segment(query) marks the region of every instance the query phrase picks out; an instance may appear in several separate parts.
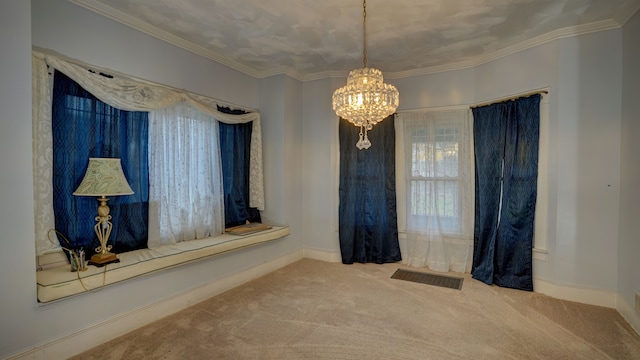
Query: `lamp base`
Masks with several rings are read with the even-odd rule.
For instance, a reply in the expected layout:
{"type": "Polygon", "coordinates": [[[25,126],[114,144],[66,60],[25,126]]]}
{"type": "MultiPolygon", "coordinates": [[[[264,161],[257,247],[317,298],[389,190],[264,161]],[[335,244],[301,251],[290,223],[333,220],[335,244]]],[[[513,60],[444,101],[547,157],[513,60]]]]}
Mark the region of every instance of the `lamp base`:
{"type": "Polygon", "coordinates": [[[116,254],[108,252],[105,253],[101,253],[95,254],[91,257],[91,260],[87,263],[90,265],[94,265],[98,267],[101,267],[111,263],[117,263],[121,261],[116,257],[116,254]]]}

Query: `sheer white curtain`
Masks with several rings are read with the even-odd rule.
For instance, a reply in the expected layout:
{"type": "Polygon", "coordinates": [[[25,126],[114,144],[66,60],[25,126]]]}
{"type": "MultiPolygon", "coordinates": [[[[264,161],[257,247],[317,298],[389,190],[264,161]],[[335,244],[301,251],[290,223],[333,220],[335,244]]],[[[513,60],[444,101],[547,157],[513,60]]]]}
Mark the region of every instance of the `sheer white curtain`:
{"type": "Polygon", "coordinates": [[[150,206],[148,247],[153,248],[162,245],[174,244],[181,241],[202,238],[221,234],[224,229],[224,209],[221,166],[218,141],[219,135],[217,121],[210,115],[204,113],[184,102],[173,106],[149,112],[149,176],[150,180],[149,199],[150,206]]]}
{"type": "Polygon", "coordinates": [[[472,258],[474,199],[471,126],[472,116],[469,109],[428,111],[402,113],[398,114],[398,121],[402,124],[405,160],[407,256],[408,265],[418,267],[427,267],[435,271],[470,272],[472,258]]]}

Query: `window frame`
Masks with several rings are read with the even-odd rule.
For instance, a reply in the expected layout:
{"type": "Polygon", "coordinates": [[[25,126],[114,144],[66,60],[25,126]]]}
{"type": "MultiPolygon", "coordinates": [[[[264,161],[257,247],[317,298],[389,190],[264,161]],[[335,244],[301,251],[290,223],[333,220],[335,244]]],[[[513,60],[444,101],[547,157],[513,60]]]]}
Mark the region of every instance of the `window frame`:
{"type": "MultiPolygon", "coordinates": [[[[410,173],[407,178],[402,181],[408,185],[405,198],[409,198],[408,194],[414,194],[414,189],[412,185],[416,182],[424,182],[425,188],[430,181],[436,186],[440,183],[455,182],[455,192],[454,207],[455,215],[449,216],[440,216],[440,221],[446,220],[446,223],[440,223],[445,234],[449,236],[459,236],[463,234],[462,213],[462,200],[460,194],[462,184],[461,167],[460,161],[458,161],[460,148],[461,148],[459,136],[463,130],[462,124],[447,120],[436,122],[436,126],[431,129],[425,126],[412,126],[410,130],[413,135],[417,131],[424,131],[424,142],[414,142],[415,136],[408,140],[411,148],[414,149],[415,144],[424,144],[425,149],[425,153],[429,152],[428,148],[433,147],[437,152],[438,144],[446,141],[438,141],[438,130],[454,129],[456,138],[455,142],[456,160],[456,176],[446,176],[446,174],[418,175],[414,175],[413,164],[410,173]],[[430,131],[435,134],[429,134],[430,131]]],[[[412,209],[412,214],[406,214],[408,220],[410,216],[415,223],[419,217],[430,219],[434,219],[436,215],[429,215],[427,210],[425,214],[413,213],[414,204],[410,204],[412,209]]],[[[429,166],[431,155],[425,154],[425,168],[427,173],[432,172],[427,169],[434,168],[429,166]]],[[[411,159],[414,163],[421,160],[411,159]]]]}

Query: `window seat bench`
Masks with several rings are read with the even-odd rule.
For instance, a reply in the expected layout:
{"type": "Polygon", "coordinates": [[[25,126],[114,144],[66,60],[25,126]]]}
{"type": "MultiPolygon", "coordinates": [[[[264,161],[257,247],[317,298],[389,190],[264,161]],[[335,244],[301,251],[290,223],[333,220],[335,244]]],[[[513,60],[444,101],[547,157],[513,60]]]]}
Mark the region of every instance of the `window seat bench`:
{"type": "Polygon", "coordinates": [[[119,262],[100,267],[89,265],[87,271],[72,272],[69,264],[62,265],[37,271],[37,294],[39,302],[44,303],[74,295],[128,279],[193,261],[281,238],[289,235],[289,227],[282,227],[274,226],[269,229],[243,236],[226,234],[208,238],[180,242],[176,244],[163,246],[153,249],[144,249],[118,254],[119,262]]]}

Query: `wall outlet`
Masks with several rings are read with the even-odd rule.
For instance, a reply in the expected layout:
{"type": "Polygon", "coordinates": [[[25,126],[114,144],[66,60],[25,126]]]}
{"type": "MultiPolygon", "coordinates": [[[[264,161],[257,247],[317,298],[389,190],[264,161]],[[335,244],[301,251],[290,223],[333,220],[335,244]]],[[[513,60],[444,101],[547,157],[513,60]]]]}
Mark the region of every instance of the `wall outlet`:
{"type": "Polygon", "coordinates": [[[635,309],[636,315],[640,317],[640,291],[638,290],[636,290],[635,295],[635,309]]]}

